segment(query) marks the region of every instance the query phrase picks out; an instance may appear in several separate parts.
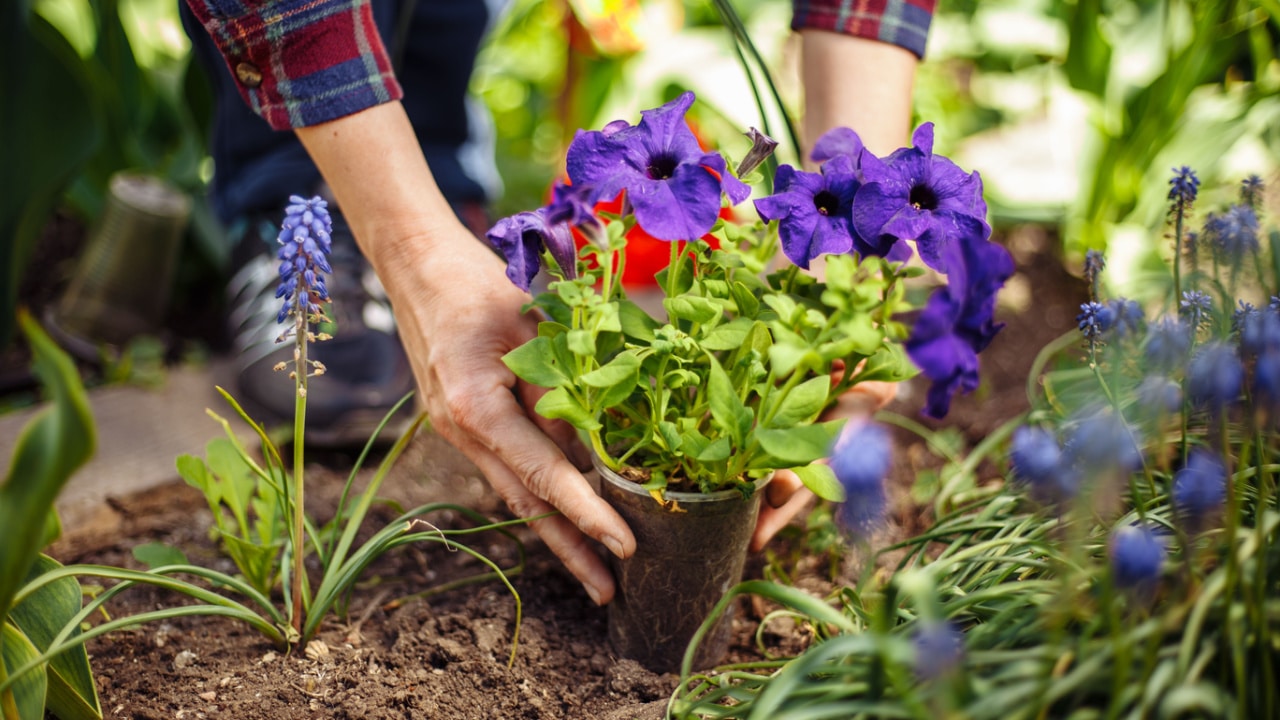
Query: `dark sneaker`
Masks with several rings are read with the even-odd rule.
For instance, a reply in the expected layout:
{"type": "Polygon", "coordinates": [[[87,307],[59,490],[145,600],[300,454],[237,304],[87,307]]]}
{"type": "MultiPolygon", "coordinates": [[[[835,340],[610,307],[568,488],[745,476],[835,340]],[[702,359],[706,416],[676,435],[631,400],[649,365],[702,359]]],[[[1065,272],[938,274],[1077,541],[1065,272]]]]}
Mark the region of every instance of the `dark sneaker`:
{"type": "MultiPolygon", "coordinates": [[[[333,221],[331,265],[335,271],[327,283],[332,302],[327,311],[337,328],[325,330],[334,337],[309,345],[308,356],[324,365],[325,373],[308,379],[306,419],[307,444],[319,447],[357,447],[364,444],[391,408],[414,387],[413,373],[396,331],[389,304],[379,280],[359,251],[347,225],[336,208],[330,208],[333,221]]],[[[273,370],[278,363],[292,363],[293,342],[277,343],[284,328],[277,321],[281,301],[274,296],[279,282],[276,257],[278,225],[265,218],[250,220],[237,249],[243,266],[232,277],[227,287],[230,325],[236,354],[237,398],[255,418],[267,425],[292,422],[295,408],[295,390],[288,370],[273,370]]],[[[413,401],[406,403],[385,430],[381,440],[394,439],[413,416],[413,401]]]]}

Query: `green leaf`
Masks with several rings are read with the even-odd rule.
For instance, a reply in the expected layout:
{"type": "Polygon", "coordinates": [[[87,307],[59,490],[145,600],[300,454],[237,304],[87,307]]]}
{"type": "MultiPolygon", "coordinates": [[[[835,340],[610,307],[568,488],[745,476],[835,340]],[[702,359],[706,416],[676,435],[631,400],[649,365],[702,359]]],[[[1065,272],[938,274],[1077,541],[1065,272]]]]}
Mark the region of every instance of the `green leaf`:
{"type": "Polygon", "coordinates": [[[730,456],[732,451],[732,447],[728,437],[721,437],[709,443],[693,456],[695,460],[704,463],[712,463],[727,460],[730,456]]]}
{"type": "Polygon", "coordinates": [[[751,409],[746,407],[739,397],[728,376],[714,355],[708,354],[709,367],[707,392],[708,402],[714,423],[723,432],[731,438],[736,446],[742,447],[753,416],[751,409]]]}
{"type": "Polygon", "coordinates": [[[619,320],[622,334],[646,344],[651,343],[654,339],[654,331],[661,325],[634,302],[627,300],[618,301],[619,320]]]}
{"type": "Polygon", "coordinates": [[[673,453],[680,451],[683,446],[684,438],[675,424],[669,421],[663,420],[658,423],[657,430],[657,434],[661,441],[665,443],[666,449],[673,453]]]}
{"type": "Polygon", "coordinates": [[[760,302],[748,286],[740,281],[735,281],[729,290],[737,308],[737,316],[743,318],[754,319],[759,315],[760,302]]]}
{"type": "MultiPolygon", "coordinates": [[[[37,667],[14,680],[9,689],[17,706],[18,720],[40,720],[44,717],[45,701],[47,690],[47,673],[43,667],[37,667]]],[[[6,676],[11,676],[12,671],[36,658],[40,654],[27,637],[13,624],[6,621],[0,629],[3,636],[0,640],[0,661],[5,662],[6,676]]],[[[4,698],[4,693],[0,691],[0,700],[4,698]]]]}
{"type": "Polygon", "coordinates": [[[257,476],[252,472],[247,458],[241,454],[242,450],[227,438],[216,438],[206,444],[206,456],[209,469],[212,475],[212,481],[218,485],[220,498],[232,512],[240,528],[247,528],[247,510],[257,486],[257,476]]]}
{"type": "Polygon", "coordinates": [[[911,361],[900,344],[892,343],[884,346],[874,354],[866,359],[861,369],[856,376],[859,381],[872,380],[895,382],[909,379],[917,375],[919,371],[911,361]]]}
{"type": "Polygon", "coordinates": [[[827,456],[844,423],[844,419],[783,429],[760,428],[756,432],[756,438],[766,453],[782,461],[798,465],[804,465],[827,456]]]}
{"type": "Polygon", "coordinates": [[[748,318],[738,317],[728,323],[717,326],[707,333],[700,343],[704,349],[716,351],[724,351],[733,350],[743,345],[754,326],[754,321],[748,318]]]}
{"type": "Polygon", "coordinates": [[[695,296],[679,296],[663,299],[663,306],[671,318],[687,320],[695,323],[706,324],[720,317],[723,311],[720,305],[714,301],[707,298],[695,296]]]}
{"type": "Polygon", "coordinates": [[[830,377],[823,375],[806,381],[793,388],[782,400],[776,412],[769,418],[768,427],[775,428],[785,428],[811,421],[816,418],[826,405],[831,382],[830,377]]]}
{"type": "Polygon", "coordinates": [[[553,340],[547,337],[540,336],[532,339],[504,355],[502,360],[517,377],[535,386],[553,388],[566,386],[572,384],[572,378],[562,360],[554,351],[553,340]]]}
{"type": "Polygon", "coordinates": [[[829,466],[816,462],[791,469],[797,475],[805,486],[820,498],[833,502],[844,502],[847,496],[844,489],[829,466]]]}
{"type": "MultiPolygon", "coordinates": [[[[47,652],[53,640],[81,609],[82,593],[79,583],[73,578],[67,577],[42,586],[12,609],[10,619],[23,633],[40,653],[47,652]]],[[[101,710],[86,650],[81,644],[53,656],[47,665],[47,686],[46,703],[51,711],[63,720],[100,720],[101,710]]],[[[46,572],[63,567],[57,561],[45,555],[40,555],[26,579],[27,584],[46,572]]],[[[80,633],[76,628],[70,637],[80,633]]]]}
{"type": "Polygon", "coordinates": [[[635,351],[629,350],[619,354],[606,364],[582,376],[579,381],[588,386],[598,388],[605,388],[629,382],[633,387],[638,377],[641,361],[635,351]]]}
{"type": "Polygon", "coordinates": [[[535,406],[535,411],[549,419],[562,419],[579,429],[589,431],[599,430],[601,426],[594,416],[575,399],[565,387],[553,389],[544,395],[535,406]]]}
{"type": "Polygon", "coordinates": [[[1111,68],[1112,47],[1103,34],[1100,22],[1102,13],[1100,0],[1077,0],[1068,11],[1069,35],[1070,40],[1067,51],[1067,56],[1063,64],[1067,78],[1073,88],[1093,95],[1098,98],[1105,97],[1108,78],[1111,68]]]}
{"type": "Polygon", "coordinates": [[[160,542],[150,542],[135,546],[131,552],[134,558],[151,569],[171,565],[182,565],[189,564],[188,559],[180,549],[160,542]]]}
{"type": "Polygon", "coordinates": [[[861,355],[870,355],[883,345],[884,336],[882,331],[876,326],[868,314],[858,314],[840,324],[840,330],[852,344],[853,351],[861,355]]]}
{"type": "Polygon", "coordinates": [[[5,616],[21,579],[25,577],[41,549],[40,542],[46,537],[48,518],[55,499],[69,478],[92,454],[95,440],[93,424],[87,398],[74,364],[25,312],[19,312],[19,323],[26,334],[34,365],[50,403],[23,428],[15,444],[8,474],[0,484],[0,528],[4,528],[4,548],[0,555],[0,618],[5,616]]]}
{"type": "Polygon", "coordinates": [[[566,334],[568,350],[575,355],[582,357],[593,357],[596,352],[596,346],[595,337],[590,331],[581,329],[572,329],[566,334]]]}

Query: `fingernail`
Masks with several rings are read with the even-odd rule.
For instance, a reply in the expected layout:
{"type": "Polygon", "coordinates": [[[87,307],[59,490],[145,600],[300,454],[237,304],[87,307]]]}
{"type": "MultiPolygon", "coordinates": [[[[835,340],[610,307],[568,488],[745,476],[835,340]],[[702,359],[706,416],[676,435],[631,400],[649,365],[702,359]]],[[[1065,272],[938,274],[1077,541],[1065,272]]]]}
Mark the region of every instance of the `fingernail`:
{"type": "Polygon", "coordinates": [[[589,584],[584,584],[584,586],[593,603],[598,606],[602,605],[600,592],[593,586],[589,584]]]}
{"type": "Polygon", "coordinates": [[[622,543],[618,539],[608,535],[602,537],[602,541],[617,558],[624,558],[624,549],[622,543]]]}

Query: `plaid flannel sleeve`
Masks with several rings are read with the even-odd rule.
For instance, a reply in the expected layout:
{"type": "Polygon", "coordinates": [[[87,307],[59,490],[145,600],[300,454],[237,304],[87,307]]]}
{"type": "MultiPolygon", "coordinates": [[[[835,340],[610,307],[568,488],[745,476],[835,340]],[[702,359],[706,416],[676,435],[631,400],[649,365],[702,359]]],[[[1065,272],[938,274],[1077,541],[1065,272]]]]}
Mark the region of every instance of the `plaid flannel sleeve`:
{"type": "Polygon", "coordinates": [[[929,26],[937,0],[792,0],[793,8],[792,29],[821,29],[890,43],[904,48],[923,58],[929,26]]]}
{"type": "Polygon", "coordinates": [[[282,130],[318,124],[402,97],[402,90],[394,74],[388,54],[374,22],[369,0],[186,0],[220,50],[246,103],[275,129],[282,130]]]}

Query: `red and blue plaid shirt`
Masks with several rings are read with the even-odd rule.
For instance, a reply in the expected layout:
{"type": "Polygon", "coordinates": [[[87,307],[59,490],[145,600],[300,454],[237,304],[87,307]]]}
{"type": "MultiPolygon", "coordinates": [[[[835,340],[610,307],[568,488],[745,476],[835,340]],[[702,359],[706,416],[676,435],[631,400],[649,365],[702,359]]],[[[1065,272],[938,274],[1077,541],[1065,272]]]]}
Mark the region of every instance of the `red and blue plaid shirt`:
{"type": "MultiPolygon", "coordinates": [[[[386,48],[376,28],[368,0],[186,0],[221,51],[248,105],[277,130],[315,125],[403,97],[386,48]]],[[[936,0],[792,0],[794,9],[792,28],[827,30],[897,44],[921,57],[936,0]]]]}

